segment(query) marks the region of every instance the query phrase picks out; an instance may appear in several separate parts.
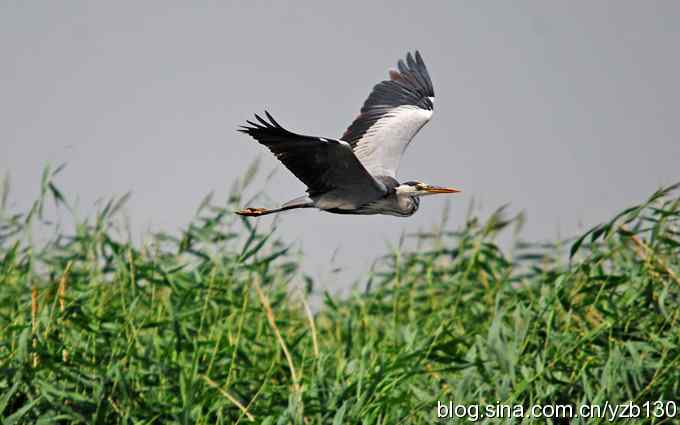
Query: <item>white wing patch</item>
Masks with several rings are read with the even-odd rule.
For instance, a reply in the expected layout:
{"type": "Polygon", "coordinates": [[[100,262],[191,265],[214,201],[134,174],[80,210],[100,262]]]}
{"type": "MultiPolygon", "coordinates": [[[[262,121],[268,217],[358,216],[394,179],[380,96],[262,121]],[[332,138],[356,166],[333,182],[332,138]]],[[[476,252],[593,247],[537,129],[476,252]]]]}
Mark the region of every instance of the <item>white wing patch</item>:
{"type": "Polygon", "coordinates": [[[370,127],[359,141],[355,144],[354,153],[371,175],[381,175],[395,177],[401,157],[410,142],[418,132],[431,118],[433,111],[410,105],[403,105],[394,109],[370,127]]]}
{"type": "Polygon", "coordinates": [[[359,115],[347,129],[341,138],[350,143],[356,156],[369,173],[374,176],[387,176],[395,178],[401,157],[412,139],[431,118],[434,107],[434,90],[431,79],[421,55],[417,50],[415,56],[408,52],[405,60],[399,60],[397,64],[398,70],[389,71],[389,79],[375,85],[362,107],[359,115]]]}

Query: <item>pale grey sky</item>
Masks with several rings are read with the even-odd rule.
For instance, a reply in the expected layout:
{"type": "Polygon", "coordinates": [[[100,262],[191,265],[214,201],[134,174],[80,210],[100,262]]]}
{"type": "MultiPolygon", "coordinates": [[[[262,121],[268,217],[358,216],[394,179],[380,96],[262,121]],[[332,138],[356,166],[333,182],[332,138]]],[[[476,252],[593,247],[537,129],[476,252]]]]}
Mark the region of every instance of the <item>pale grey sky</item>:
{"type": "MultiPolygon", "coordinates": [[[[618,1],[422,2],[392,1],[279,2],[0,2],[0,117],[0,172],[11,173],[15,206],[26,206],[36,196],[43,163],[69,163],[58,181],[70,196],[79,196],[81,209],[91,208],[96,199],[133,191],[127,210],[137,228],[174,230],[187,223],[201,199],[211,190],[223,201],[230,185],[259,154],[266,170],[281,168],[265,190],[272,199],[284,201],[301,193],[304,187],[261,146],[234,129],[264,107],[292,131],[337,138],[355,116],[372,86],[409,50],[420,49],[429,68],[437,98],[435,115],[409,148],[402,163],[400,178],[463,188],[463,195],[451,197],[450,224],[460,223],[472,198],[488,211],[506,203],[527,213],[525,239],[552,239],[573,234],[646,197],[659,186],[680,180],[680,58],[680,1],[618,1]]],[[[299,242],[307,254],[304,271],[332,286],[350,282],[403,231],[427,229],[439,221],[445,201],[445,196],[425,198],[412,218],[339,216],[307,210],[286,214],[279,223],[279,236],[299,242]],[[329,259],[337,248],[334,267],[348,267],[357,272],[328,279],[329,259]]]]}

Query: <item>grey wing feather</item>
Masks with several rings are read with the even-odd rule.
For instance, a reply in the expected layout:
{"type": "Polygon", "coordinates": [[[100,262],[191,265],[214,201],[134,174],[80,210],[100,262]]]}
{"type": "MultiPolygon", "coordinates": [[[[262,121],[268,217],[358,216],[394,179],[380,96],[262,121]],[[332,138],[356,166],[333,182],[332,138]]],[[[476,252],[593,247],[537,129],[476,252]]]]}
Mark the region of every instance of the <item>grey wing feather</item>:
{"type": "Polygon", "coordinates": [[[367,202],[384,195],[385,191],[384,185],[372,177],[353,153],[349,144],[343,141],[302,135],[291,132],[279,125],[269,113],[265,111],[268,121],[256,115],[257,123],[247,120],[248,126],[243,126],[238,130],[250,135],[260,143],[268,147],[285,166],[308,187],[307,191],[310,197],[320,196],[332,192],[334,196],[358,203],[367,202]]]}
{"type": "Polygon", "coordinates": [[[431,79],[421,55],[417,50],[414,56],[408,53],[405,61],[400,59],[397,65],[398,69],[389,71],[390,80],[382,81],[375,86],[363,106],[359,115],[340,138],[349,142],[358,158],[371,174],[395,177],[402,154],[414,136],[431,118],[434,107],[434,91],[431,79]]]}

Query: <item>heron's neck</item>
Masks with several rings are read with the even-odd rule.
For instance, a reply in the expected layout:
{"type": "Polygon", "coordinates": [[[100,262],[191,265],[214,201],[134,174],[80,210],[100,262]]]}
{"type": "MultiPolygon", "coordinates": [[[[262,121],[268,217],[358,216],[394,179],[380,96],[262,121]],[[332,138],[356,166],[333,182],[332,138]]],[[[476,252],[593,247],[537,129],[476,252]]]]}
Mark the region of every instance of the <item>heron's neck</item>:
{"type": "Polygon", "coordinates": [[[419,207],[419,203],[420,201],[419,197],[406,193],[401,193],[397,192],[396,194],[397,200],[400,210],[409,215],[415,213],[419,207]]]}

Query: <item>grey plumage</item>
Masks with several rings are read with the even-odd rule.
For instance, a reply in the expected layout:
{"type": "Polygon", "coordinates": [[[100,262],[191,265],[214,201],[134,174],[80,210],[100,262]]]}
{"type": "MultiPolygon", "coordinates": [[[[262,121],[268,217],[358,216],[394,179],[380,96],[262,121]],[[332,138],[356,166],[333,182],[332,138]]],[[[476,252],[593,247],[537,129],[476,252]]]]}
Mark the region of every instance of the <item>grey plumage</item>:
{"type": "Polygon", "coordinates": [[[416,51],[415,57],[408,52],[406,59],[398,62],[398,71],[389,71],[390,79],[376,85],[362,107],[360,114],[349,127],[340,140],[336,139],[302,135],[286,130],[265,110],[267,120],[255,114],[256,122],[250,121],[239,129],[267,147],[297,177],[307,186],[307,195],[288,202],[278,209],[247,208],[236,213],[247,216],[258,216],[291,209],[315,207],[328,212],[343,214],[386,214],[398,216],[410,216],[418,209],[420,196],[432,193],[453,193],[459,190],[426,185],[419,182],[398,183],[396,173],[401,156],[412,138],[430,119],[433,109],[434,89],[428,72],[420,53],[416,51]]]}
{"type": "Polygon", "coordinates": [[[295,134],[281,127],[269,113],[265,111],[269,122],[256,115],[258,123],[247,121],[250,126],[242,126],[239,131],[248,134],[270,149],[283,164],[307,186],[307,192],[314,201],[327,205],[328,209],[336,207],[345,209],[354,208],[383,196],[387,193],[385,186],[368,173],[353,153],[350,146],[344,141],[295,134]],[[342,200],[337,206],[337,200],[342,200]]]}

